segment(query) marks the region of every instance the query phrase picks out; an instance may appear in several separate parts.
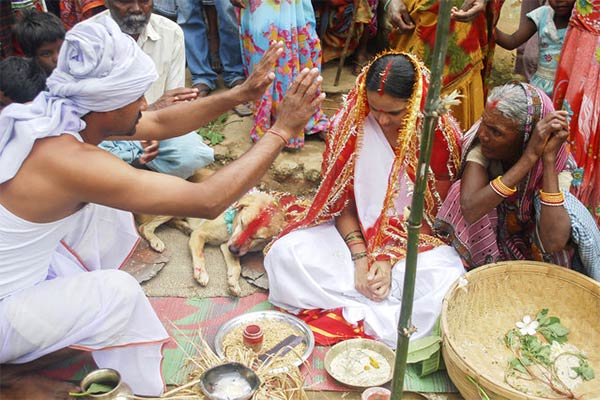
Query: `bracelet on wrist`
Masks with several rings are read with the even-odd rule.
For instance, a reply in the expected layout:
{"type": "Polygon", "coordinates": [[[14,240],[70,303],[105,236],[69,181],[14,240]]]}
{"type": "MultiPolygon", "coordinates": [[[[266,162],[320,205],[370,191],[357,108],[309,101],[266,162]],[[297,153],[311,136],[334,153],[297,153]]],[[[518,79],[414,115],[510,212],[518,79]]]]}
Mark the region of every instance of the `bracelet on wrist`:
{"type": "Polygon", "coordinates": [[[356,229],[349,232],[343,237],[344,241],[345,241],[349,240],[352,236],[358,237],[357,236],[362,238],[362,232],[360,229],[356,229]]]}
{"type": "Polygon", "coordinates": [[[365,258],[367,257],[367,253],[368,252],[365,251],[361,252],[353,253],[351,256],[352,261],[356,261],[360,259],[365,258]]]}
{"type": "Polygon", "coordinates": [[[503,198],[507,198],[516,193],[518,189],[515,187],[511,188],[507,186],[501,181],[502,175],[500,175],[493,180],[489,182],[491,189],[498,195],[503,198]]]}
{"type": "Polygon", "coordinates": [[[365,241],[362,239],[354,239],[356,240],[347,241],[346,243],[348,247],[358,244],[365,244],[365,241]]]}
{"type": "Polygon", "coordinates": [[[288,144],[288,140],[286,139],[282,133],[272,128],[270,128],[267,132],[279,137],[283,142],[285,146],[286,145],[288,144]]]}
{"type": "Polygon", "coordinates": [[[343,240],[347,243],[352,242],[350,241],[357,240],[364,241],[364,237],[361,235],[349,235],[343,240]]]}
{"type": "Polygon", "coordinates": [[[564,205],[564,194],[560,191],[556,193],[548,193],[541,190],[539,191],[540,197],[540,204],[547,206],[559,207],[564,205]]]}

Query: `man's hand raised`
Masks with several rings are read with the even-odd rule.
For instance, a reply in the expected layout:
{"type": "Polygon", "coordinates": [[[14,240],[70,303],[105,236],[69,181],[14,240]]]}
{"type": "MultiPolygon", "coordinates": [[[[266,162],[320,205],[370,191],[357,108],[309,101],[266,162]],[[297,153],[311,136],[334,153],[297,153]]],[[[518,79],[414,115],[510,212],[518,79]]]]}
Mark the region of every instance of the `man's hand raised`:
{"type": "Polygon", "coordinates": [[[237,86],[242,94],[242,102],[251,101],[260,99],[269,85],[274,81],[275,77],[274,71],[276,62],[283,52],[283,42],[272,42],[260,61],[255,67],[253,71],[242,85],[237,86]]]}
{"type": "Polygon", "coordinates": [[[283,132],[288,140],[298,135],[303,129],[317,108],[322,103],[325,98],[325,93],[321,92],[321,87],[322,79],[317,68],[309,69],[306,68],[297,76],[284,97],[279,107],[277,114],[277,118],[273,128],[279,132],[283,132]]]}
{"type": "Polygon", "coordinates": [[[159,99],[152,104],[148,106],[148,110],[152,111],[157,110],[168,107],[178,102],[195,100],[198,96],[198,89],[194,88],[187,88],[183,87],[166,91],[159,99]]]}

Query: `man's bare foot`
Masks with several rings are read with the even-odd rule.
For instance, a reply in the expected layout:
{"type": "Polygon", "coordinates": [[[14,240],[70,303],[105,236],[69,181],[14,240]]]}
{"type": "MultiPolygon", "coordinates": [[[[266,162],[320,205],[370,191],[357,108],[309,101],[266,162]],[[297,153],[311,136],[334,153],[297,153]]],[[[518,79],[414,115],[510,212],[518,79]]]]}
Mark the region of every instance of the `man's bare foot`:
{"type": "Polygon", "coordinates": [[[50,399],[57,400],[71,400],[74,398],[69,396],[69,392],[79,392],[80,388],[75,384],[68,382],[51,379],[38,374],[28,374],[8,379],[3,378],[0,387],[0,398],[4,400],[46,400],[50,399]]]}
{"type": "Polygon", "coordinates": [[[203,83],[200,83],[193,85],[193,89],[194,88],[198,89],[198,93],[197,97],[200,98],[208,96],[211,92],[212,91],[209,86],[203,83]]]}

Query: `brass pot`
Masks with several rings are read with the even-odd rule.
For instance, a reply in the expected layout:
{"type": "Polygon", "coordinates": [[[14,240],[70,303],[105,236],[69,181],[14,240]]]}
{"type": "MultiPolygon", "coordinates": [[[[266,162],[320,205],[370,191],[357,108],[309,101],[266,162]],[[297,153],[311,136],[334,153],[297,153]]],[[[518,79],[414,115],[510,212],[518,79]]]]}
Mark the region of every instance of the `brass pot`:
{"type": "Polygon", "coordinates": [[[106,368],[102,369],[94,370],[84,377],[80,384],[80,388],[84,392],[88,390],[90,386],[94,383],[112,386],[113,388],[110,392],[98,394],[92,394],[87,396],[88,399],[101,400],[129,400],[133,398],[133,392],[127,383],[123,382],[119,373],[113,369],[106,368]]]}

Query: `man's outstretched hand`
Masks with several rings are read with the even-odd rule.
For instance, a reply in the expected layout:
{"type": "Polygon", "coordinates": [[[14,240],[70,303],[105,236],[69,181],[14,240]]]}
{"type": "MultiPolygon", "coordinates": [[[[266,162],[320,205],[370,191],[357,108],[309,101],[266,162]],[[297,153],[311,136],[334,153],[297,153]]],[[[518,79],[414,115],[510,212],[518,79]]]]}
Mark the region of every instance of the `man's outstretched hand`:
{"type": "Polygon", "coordinates": [[[152,104],[148,106],[148,110],[152,111],[157,110],[168,107],[182,101],[188,101],[195,100],[198,96],[198,89],[194,88],[188,88],[182,87],[166,91],[161,97],[152,104]]]}
{"type": "Polygon", "coordinates": [[[284,97],[279,107],[277,114],[277,118],[273,128],[283,133],[288,140],[298,135],[303,129],[315,111],[325,99],[325,93],[321,92],[321,87],[322,79],[317,68],[310,69],[306,68],[297,76],[284,97]]]}
{"type": "Polygon", "coordinates": [[[274,71],[276,62],[283,52],[283,42],[272,42],[257,65],[255,66],[253,71],[243,84],[237,87],[241,92],[243,97],[241,102],[251,101],[260,99],[269,85],[274,81],[275,77],[274,71]]]}

